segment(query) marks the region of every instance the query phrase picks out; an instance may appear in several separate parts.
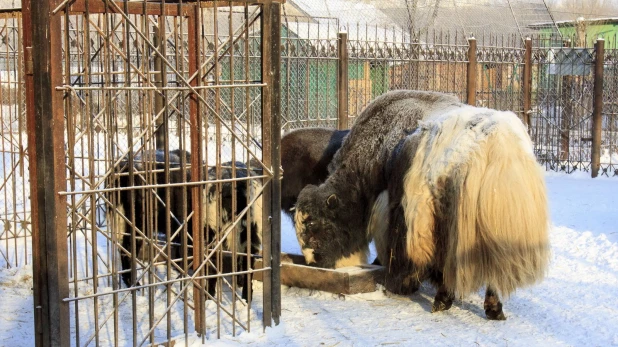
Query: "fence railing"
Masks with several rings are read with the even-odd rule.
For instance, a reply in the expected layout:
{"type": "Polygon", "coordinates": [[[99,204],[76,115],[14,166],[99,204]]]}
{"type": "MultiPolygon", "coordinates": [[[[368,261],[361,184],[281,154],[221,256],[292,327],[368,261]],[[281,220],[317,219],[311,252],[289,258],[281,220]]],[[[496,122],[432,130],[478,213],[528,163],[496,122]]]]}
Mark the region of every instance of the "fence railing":
{"type": "Polygon", "coordinates": [[[370,101],[389,90],[408,89],[439,91],[456,95],[463,101],[477,106],[513,111],[528,125],[538,160],[549,170],[571,172],[578,170],[590,171],[592,175],[618,176],[617,102],[616,77],[618,71],[616,37],[608,38],[603,54],[595,47],[572,47],[573,40],[550,37],[540,34],[527,40],[515,35],[487,35],[468,39],[465,45],[457,34],[427,33],[410,36],[404,32],[368,26],[348,27],[346,33],[335,33],[330,28],[339,23],[320,20],[317,24],[308,20],[288,19],[283,25],[282,73],[285,82],[282,91],[284,130],[310,126],[348,127],[370,101]],[[594,122],[600,129],[596,132],[592,131],[594,122]]]}

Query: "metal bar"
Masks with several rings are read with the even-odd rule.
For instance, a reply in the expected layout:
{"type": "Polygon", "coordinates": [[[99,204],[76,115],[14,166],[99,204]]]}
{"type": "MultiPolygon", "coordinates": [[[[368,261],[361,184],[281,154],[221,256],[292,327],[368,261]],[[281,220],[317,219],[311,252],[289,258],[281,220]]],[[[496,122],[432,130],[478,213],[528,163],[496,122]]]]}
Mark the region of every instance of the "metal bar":
{"type": "Polygon", "coordinates": [[[205,0],[198,3],[202,8],[206,8],[227,7],[229,2],[232,6],[259,5],[263,5],[273,3],[279,3],[281,4],[286,2],[286,0],[243,0],[225,1],[225,4],[217,4],[217,1],[209,0],[205,0]]]}
{"type": "Polygon", "coordinates": [[[347,32],[340,32],[338,36],[337,46],[338,52],[337,88],[338,106],[338,129],[342,130],[348,128],[348,89],[349,85],[348,74],[348,64],[349,66],[347,47],[347,32]]]}
{"type": "MultiPolygon", "coordinates": [[[[109,188],[94,190],[85,190],[73,192],[66,191],[58,192],[58,195],[62,196],[80,194],[87,194],[108,192],[133,190],[142,189],[148,189],[161,188],[172,187],[195,186],[202,185],[206,183],[222,183],[263,178],[267,178],[272,177],[267,175],[257,175],[255,176],[226,179],[210,180],[206,180],[178,183],[157,184],[132,186],[120,188],[109,188]]],[[[135,174],[139,173],[136,170],[135,174]]]]}
{"type": "Polygon", "coordinates": [[[271,126],[271,156],[273,172],[270,212],[272,217],[271,232],[271,293],[272,317],[276,325],[280,323],[281,305],[280,266],[281,244],[281,87],[280,83],[281,79],[281,73],[280,69],[281,63],[281,4],[277,3],[271,4],[270,22],[271,38],[269,50],[271,63],[268,67],[270,70],[270,79],[269,96],[271,100],[270,114],[271,126]]]}
{"type": "Polygon", "coordinates": [[[602,123],[603,101],[603,87],[604,65],[604,39],[598,37],[595,47],[596,55],[594,73],[594,93],[593,108],[592,131],[591,172],[592,179],[593,178],[597,177],[600,169],[600,158],[602,134],[602,123]]]}
{"type": "Polygon", "coordinates": [[[524,71],[523,82],[523,119],[525,124],[529,129],[531,125],[530,115],[531,111],[531,90],[532,68],[532,41],[529,37],[525,39],[524,71]]]}
{"type": "MultiPolygon", "coordinates": [[[[66,198],[55,193],[66,189],[64,155],[64,115],[62,93],[54,92],[54,87],[62,83],[62,53],[61,20],[60,16],[50,16],[51,7],[55,4],[54,0],[37,1],[37,6],[30,7],[29,16],[26,27],[32,29],[32,50],[37,53],[33,56],[33,81],[34,97],[31,105],[35,105],[33,121],[29,127],[37,136],[28,134],[33,141],[35,151],[31,151],[31,167],[35,163],[35,180],[31,181],[33,187],[31,196],[37,195],[33,200],[32,210],[36,217],[33,221],[36,242],[33,246],[35,258],[33,264],[35,295],[35,325],[37,329],[35,338],[36,346],[51,345],[65,346],[70,344],[69,304],[62,300],[69,296],[68,279],[67,252],[66,198]]],[[[33,5],[26,1],[26,7],[33,5]]]]}
{"type": "MultiPolygon", "coordinates": [[[[167,285],[177,283],[190,281],[194,282],[198,280],[201,280],[213,278],[221,278],[229,275],[229,273],[223,273],[219,274],[215,274],[206,276],[186,277],[177,278],[172,280],[163,281],[151,284],[142,285],[138,286],[134,286],[127,288],[123,288],[111,291],[98,293],[98,294],[83,295],[78,297],[69,298],[65,298],[61,301],[68,303],[91,298],[98,297],[126,292],[134,291],[151,287],[156,286],[167,285]]],[[[255,269],[251,269],[244,271],[240,271],[234,274],[240,275],[245,274],[252,274],[262,272],[271,271],[271,268],[264,267],[264,268],[255,269]]]]}
{"type": "Polygon", "coordinates": [[[476,106],[476,94],[477,62],[476,51],[477,43],[475,38],[472,37],[468,39],[469,46],[468,53],[467,79],[467,104],[474,106],[476,106]]]}
{"type": "Polygon", "coordinates": [[[92,90],[101,91],[108,90],[112,91],[129,90],[136,90],[140,91],[145,90],[179,90],[184,91],[196,89],[195,90],[230,88],[243,87],[262,87],[266,85],[263,83],[247,83],[249,84],[221,85],[214,85],[194,87],[158,87],[154,86],[148,87],[103,87],[105,86],[97,87],[77,87],[70,85],[64,85],[54,88],[59,91],[72,91],[74,92],[78,90],[92,90]]]}
{"type": "MultiPolygon", "coordinates": [[[[68,6],[68,11],[71,13],[77,13],[77,14],[85,12],[85,5],[86,1],[89,1],[89,10],[91,14],[117,14],[124,13],[128,15],[152,15],[157,16],[162,14],[162,7],[160,3],[155,2],[137,1],[133,2],[129,1],[126,11],[120,9],[124,7],[123,2],[125,1],[114,1],[116,6],[106,7],[105,0],[75,0],[73,3],[68,6]]],[[[183,5],[170,3],[166,3],[164,6],[166,16],[187,16],[193,9],[194,5],[183,5]]]]}
{"type": "Polygon", "coordinates": [[[40,253],[41,245],[41,240],[39,228],[39,216],[38,209],[39,203],[37,181],[38,174],[37,153],[35,144],[37,139],[36,126],[36,119],[34,89],[32,42],[33,31],[32,30],[32,0],[22,0],[23,41],[25,66],[26,116],[27,138],[29,144],[28,149],[30,158],[29,167],[29,171],[31,211],[32,260],[33,266],[33,295],[35,339],[36,346],[43,346],[46,340],[49,345],[49,332],[45,334],[46,327],[44,327],[42,308],[47,297],[44,288],[45,273],[41,271],[36,271],[42,268],[39,263],[43,259],[40,253]]]}
{"type": "MultiPolygon", "coordinates": [[[[273,63],[270,48],[271,43],[273,39],[271,27],[272,23],[271,21],[273,9],[273,4],[265,4],[261,6],[261,40],[262,60],[261,64],[262,76],[262,81],[268,85],[262,89],[262,108],[261,112],[262,120],[262,162],[267,168],[272,168],[272,103],[271,90],[272,84],[271,67],[273,63]]],[[[265,267],[271,267],[272,261],[271,214],[271,209],[267,207],[271,205],[272,195],[269,179],[265,179],[263,183],[264,191],[262,198],[264,206],[262,216],[262,237],[263,263],[265,267]]],[[[263,287],[263,327],[272,326],[272,271],[264,274],[263,287]]]]}
{"type": "MultiPolygon", "coordinates": [[[[157,149],[163,149],[166,136],[166,129],[165,125],[167,112],[164,109],[165,105],[164,100],[164,95],[161,93],[155,93],[154,110],[156,114],[163,112],[163,116],[156,121],[155,140],[155,145],[157,149]]],[[[158,28],[153,31],[153,44],[165,57],[165,50],[164,48],[166,44],[165,35],[165,25],[163,16],[159,15],[158,28]]],[[[154,77],[154,83],[157,89],[165,87],[163,81],[165,73],[161,55],[155,55],[154,60],[154,67],[157,72],[154,77]]],[[[164,12],[164,8],[163,3],[160,4],[161,12],[164,12]]]]}
{"type": "MultiPolygon", "coordinates": [[[[200,104],[197,98],[191,94],[189,98],[189,120],[192,125],[189,130],[189,134],[191,146],[191,182],[200,181],[200,158],[202,158],[201,141],[202,121],[200,116],[200,104]]],[[[202,197],[201,191],[206,188],[199,186],[193,186],[190,191],[192,204],[191,209],[195,215],[193,218],[193,270],[196,270],[198,266],[202,261],[204,255],[203,248],[203,234],[200,227],[202,218],[200,205],[202,197]]],[[[199,40],[201,28],[200,21],[200,11],[198,6],[195,6],[194,10],[187,19],[188,34],[187,41],[189,49],[188,53],[189,57],[189,76],[197,73],[199,66],[200,49],[199,40]]],[[[201,328],[201,322],[204,316],[204,301],[199,288],[205,287],[201,281],[199,286],[193,285],[193,298],[195,331],[201,334],[205,333],[201,328]]],[[[191,81],[191,86],[198,89],[201,79],[197,78],[191,81]]]]}

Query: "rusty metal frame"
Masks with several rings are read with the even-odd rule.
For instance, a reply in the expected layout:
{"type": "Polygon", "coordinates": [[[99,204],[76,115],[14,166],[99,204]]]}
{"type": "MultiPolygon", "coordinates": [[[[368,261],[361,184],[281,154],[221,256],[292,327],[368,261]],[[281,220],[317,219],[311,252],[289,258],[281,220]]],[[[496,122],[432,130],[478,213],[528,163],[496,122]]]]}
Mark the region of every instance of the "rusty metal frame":
{"type": "MultiPolygon", "coordinates": [[[[211,107],[206,100],[208,90],[212,90],[218,96],[221,89],[230,88],[233,102],[234,88],[262,88],[268,90],[262,97],[262,141],[269,142],[263,144],[263,175],[249,179],[263,179],[268,193],[264,200],[266,220],[271,227],[265,232],[264,256],[276,264],[274,269],[268,266],[262,269],[245,271],[236,274],[250,274],[255,271],[265,271],[273,278],[275,285],[264,294],[264,317],[273,317],[278,325],[280,312],[280,298],[278,272],[280,241],[279,199],[280,189],[279,147],[281,122],[279,107],[279,30],[280,2],[267,1],[237,2],[213,1],[194,4],[134,3],[101,0],[49,1],[33,13],[32,18],[37,25],[30,25],[30,3],[24,3],[27,17],[23,22],[39,34],[32,50],[29,36],[24,39],[27,54],[26,62],[31,51],[42,52],[34,58],[34,85],[41,84],[29,105],[38,104],[44,105],[28,117],[30,126],[36,126],[37,132],[30,130],[31,143],[36,143],[31,150],[34,160],[30,167],[31,176],[39,181],[31,187],[38,192],[33,198],[34,240],[41,244],[34,248],[35,273],[44,274],[35,279],[36,294],[35,303],[42,314],[37,315],[37,331],[41,331],[41,338],[36,340],[39,345],[56,344],[67,345],[69,340],[69,326],[68,305],[86,299],[94,300],[95,323],[96,331],[85,343],[95,341],[99,345],[98,326],[113,316],[102,317],[103,321],[97,323],[97,301],[100,295],[113,295],[115,306],[128,296],[120,297],[120,293],[126,293],[131,298],[134,316],[138,289],[152,290],[152,284],[121,289],[115,278],[112,292],[98,294],[96,284],[93,294],[69,298],[69,278],[67,274],[67,241],[71,242],[71,247],[75,247],[75,233],[71,233],[67,239],[67,221],[63,216],[66,210],[67,198],[71,200],[71,205],[82,204],[89,199],[90,208],[73,216],[70,224],[91,223],[97,218],[95,208],[96,199],[103,198],[107,204],[115,205],[117,188],[98,189],[88,187],[76,191],[74,180],[65,178],[64,143],[64,109],[74,107],[72,99],[86,92],[86,99],[75,98],[79,107],[85,107],[86,114],[91,114],[89,92],[106,93],[103,110],[93,114],[92,124],[87,127],[103,126],[103,122],[114,121],[105,114],[111,112],[111,103],[123,99],[128,104],[136,92],[152,90],[163,94],[155,119],[162,119],[167,124],[167,109],[183,112],[173,104],[181,100],[188,100],[191,144],[191,181],[184,184],[193,198],[193,224],[196,230],[200,230],[202,195],[198,186],[206,184],[221,184],[223,180],[211,180],[204,176],[203,165],[200,159],[209,153],[202,153],[202,140],[207,135],[200,130],[206,125],[202,115],[209,113],[215,116],[218,129],[226,128],[233,132],[221,119],[222,106],[211,107]],[[248,78],[240,83],[234,81],[233,64],[231,68],[232,78],[230,85],[211,85],[204,80],[213,68],[208,69],[209,60],[203,61],[201,30],[203,14],[201,9],[216,7],[224,3],[231,10],[232,6],[243,5],[246,11],[248,4],[256,4],[262,7],[261,21],[264,28],[268,28],[265,41],[273,44],[262,44],[262,83],[254,83],[248,78]],[[87,86],[72,85],[71,75],[62,77],[62,39],[67,48],[71,38],[69,17],[84,14],[86,18],[83,25],[85,36],[83,42],[85,54],[92,54],[89,35],[91,30],[105,39],[99,49],[105,51],[105,60],[100,60],[104,71],[109,71],[110,64],[117,64],[106,57],[109,52],[120,55],[124,62],[124,87],[113,87],[108,84],[92,87],[88,75],[92,68],[90,59],[84,64],[82,72],[75,76],[87,86]],[[161,24],[162,15],[187,19],[187,39],[189,45],[187,67],[190,78],[183,78],[169,62],[165,49],[149,42],[129,16],[143,15],[158,16],[161,24]],[[127,46],[132,36],[141,37],[144,47],[149,46],[162,63],[159,68],[162,79],[158,86],[131,63],[127,46]],[[169,73],[175,73],[182,84],[178,87],[166,87],[166,71],[169,67],[169,73]],[[87,16],[100,13],[120,15],[120,22],[106,19],[102,22],[87,16]],[[114,30],[123,30],[116,35],[124,36],[124,46],[114,44],[109,39],[114,30]],[[137,88],[131,85],[132,76],[144,77],[147,87],[137,88]],[[40,30],[47,30],[51,39],[46,42],[41,41],[40,30]],[[38,131],[43,121],[54,125],[45,132],[38,131]],[[61,315],[54,315],[56,324],[52,324],[52,315],[47,311],[62,309],[61,315]],[[43,139],[53,139],[53,146],[43,146],[43,139]],[[89,193],[91,198],[74,198],[89,193]],[[43,71],[51,71],[51,75],[46,76],[43,71]],[[102,194],[111,194],[109,200],[102,194]],[[42,184],[51,180],[52,185],[42,184]],[[60,25],[63,18],[65,29],[60,25]],[[278,254],[271,254],[273,248],[278,254]],[[269,199],[268,194],[276,197],[269,199]],[[52,260],[48,264],[43,260],[52,260]],[[55,297],[49,297],[50,291],[55,297]],[[264,12],[272,14],[267,17],[264,12]]],[[[228,284],[220,270],[213,274],[204,273],[205,264],[213,264],[215,252],[247,211],[247,210],[234,217],[235,221],[206,253],[195,251],[193,261],[194,274],[183,280],[165,281],[161,278],[157,283],[167,287],[167,302],[173,305],[181,296],[186,299],[186,288],[193,288],[196,330],[205,334],[206,318],[202,313],[205,307],[205,279],[217,277],[218,289],[224,283],[228,284]],[[186,282],[192,286],[186,286],[172,298],[172,283],[186,282]]],[[[127,155],[130,167],[128,171],[129,182],[136,181],[143,174],[133,169],[133,153],[131,149],[137,144],[132,139],[129,131],[129,150],[119,153],[123,157],[127,155]]],[[[137,237],[153,237],[135,229],[135,216],[131,208],[126,218],[134,226],[131,230],[131,247],[120,251],[135,253],[137,237]]],[[[175,184],[155,185],[167,192],[161,197],[166,207],[167,240],[171,240],[170,219],[170,190],[175,184]]],[[[87,276],[83,279],[99,282],[96,264],[100,258],[94,241],[85,245],[92,248],[93,269],[91,278],[87,276]]],[[[136,336],[136,320],[133,319],[133,342],[139,344],[147,342],[154,343],[153,328],[141,339],[136,336]]],[[[218,304],[217,311],[232,316],[234,332],[236,325],[248,329],[251,316],[244,325],[235,318],[236,308],[230,312],[218,304]]],[[[171,255],[169,246],[162,249],[155,247],[157,253],[167,265],[167,271],[171,270],[171,255]]],[[[220,58],[229,53],[231,65],[234,49],[233,45],[228,45],[227,51],[216,53],[214,61],[215,72],[220,58]]],[[[97,187],[105,177],[98,178],[94,176],[94,165],[91,159],[89,164],[91,187],[97,187]]],[[[209,240],[203,240],[201,233],[192,235],[195,249],[203,249],[209,240]]],[[[77,138],[87,136],[82,130],[73,131],[71,123],[67,123],[69,135],[77,138]]],[[[166,154],[165,162],[169,161],[168,152],[171,147],[167,138],[163,137],[162,147],[166,154]]],[[[183,267],[187,268],[187,233],[183,237],[184,248],[183,267]]],[[[167,313],[167,341],[172,338],[170,331],[171,316],[167,313]]],[[[164,32],[159,32],[160,41],[166,46],[168,37],[164,32]]],[[[133,128],[130,107],[127,111],[129,129],[133,128]]],[[[132,279],[137,280],[135,269],[136,262],[133,256],[132,279]]],[[[222,264],[222,252],[216,254],[216,265],[222,264]]],[[[115,310],[113,314],[116,330],[118,329],[118,314],[115,310]]],[[[255,157],[255,153],[240,141],[251,156],[255,157]]],[[[116,273],[114,261],[106,266],[112,266],[111,274],[116,273]]],[[[237,280],[233,277],[230,286],[235,290],[237,280]]],[[[73,163],[76,154],[69,153],[69,162],[73,163]]],[[[94,229],[88,232],[96,239],[98,231],[94,229]]],[[[237,255],[247,254],[233,249],[231,255],[237,255]]],[[[153,326],[153,312],[150,308],[150,326],[153,326]]],[[[154,260],[153,247],[151,243],[148,250],[154,260]]],[[[73,279],[74,291],[78,290],[77,279],[73,279]]],[[[183,299],[186,319],[188,303],[183,299]]],[[[249,17],[245,14],[245,25],[250,25],[249,17]]],[[[106,72],[105,81],[109,81],[112,75],[106,72]]],[[[176,59],[184,59],[176,49],[176,59]]],[[[67,71],[72,70],[67,57],[67,71]]],[[[173,39],[178,46],[179,38],[175,35],[173,39]]],[[[169,170],[167,165],[164,174],[169,177],[169,170]]],[[[118,337],[115,332],[114,343],[119,343],[118,337]]],[[[112,234],[108,241],[117,242],[112,234]]],[[[109,139],[108,144],[115,145],[115,140],[109,139]]],[[[66,52],[68,58],[72,51],[68,48],[66,52]]],[[[152,189],[143,185],[138,189],[152,189]]],[[[128,188],[131,195],[136,188],[128,188]]],[[[239,124],[242,129],[249,130],[249,123],[246,128],[239,124]]],[[[184,329],[185,333],[189,330],[185,322],[184,329]]],[[[81,162],[86,163],[87,158],[80,158],[81,162]]],[[[234,102],[230,108],[234,115],[234,102]]],[[[230,19],[230,34],[232,31],[232,23],[230,19]]],[[[234,125],[235,115],[232,119],[232,129],[234,125]]],[[[219,326],[219,312],[216,320],[219,326]]],[[[255,193],[259,195],[263,192],[259,190],[255,193]]],[[[220,290],[217,298],[221,298],[220,290]]]]}

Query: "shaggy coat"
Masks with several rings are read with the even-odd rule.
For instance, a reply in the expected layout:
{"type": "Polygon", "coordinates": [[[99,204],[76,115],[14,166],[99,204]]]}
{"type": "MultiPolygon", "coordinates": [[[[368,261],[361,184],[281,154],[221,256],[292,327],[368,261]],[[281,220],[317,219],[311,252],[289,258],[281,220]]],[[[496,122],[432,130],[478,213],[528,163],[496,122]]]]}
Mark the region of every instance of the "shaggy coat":
{"type": "Polygon", "coordinates": [[[387,171],[390,176],[388,191],[382,193],[374,219],[390,221],[379,224],[372,230],[379,258],[387,269],[385,285],[389,291],[400,292],[412,281],[419,282],[428,277],[443,288],[450,296],[471,294],[483,286],[488,286],[488,296],[508,295],[518,288],[536,283],[544,277],[549,261],[548,220],[547,201],[543,177],[533,154],[532,144],[524,126],[513,113],[466,106],[423,121],[417,131],[411,135],[395,150],[387,171]],[[387,209],[384,203],[385,199],[389,201],[387,209]]]}
{"type": "Polygon", "coordinates": [[[304,128],[292,131],[283,136],[281,140],[281,165],[283,169],[283,175],[281,193],[281,206],[283,211],[291,217],[294,214],[292,210],[302,189],[309,184],[317,185],[323,183],[328,176],[328,167],[333,157],[342,144],[344,138],[350,130],[339,130],[323,128],[304,128]]]}
{"type": "MultiPolygon", "coordinates": [[[[166,215],[165,188],[148,189],[120,190],[118,202],[114,216],[117,239],[121,240],[122,248],[120,254],[122,271],[121,278],[127,287],[132,285],[132,240],[135,239],[135,254],[140,255],[144,239],[158,239],[164,242],[166,238],[167,221],[170,221],[171,248],[171,259],[178,259],[181,254],[182,235],[185,231],[176,232],[183,227],[187,228],[185,232],[192,236],[192,223],[184,223],[185,216],[190,214],[191,202],[191,195],[189,190],[184,187],[169,188],[170,200],[170,216],[166,215]],[[183,205],[178,202],[187,200],[187,210],[183,212],[183,205]],[[132,221],[135,221],[135,238],[133,238],[132,221]],[[146,230],[155,230],[151,236],[146,230]],[[149,211],[155,211],[153,216],[149,211]],[[152,226],[147,223],[157,223],[152,226]]],[[[117,187],[122,188],[152,184],[165,184],[165,152],[160,150],[148,150],[134,156],[133,167],[135,172],[133,185],[130,184],[129,171],[129,160],[125,157],[117,166],[118,180],[117,187]],[[146,170],[154,172],[154,182],[150,179],[146,180],[145,174],[146,170]]],[[[181,170],[182,164],[190,162],[191,156],[189,152],[178,150],[169,152],[169,183],[189,182],[190,178],[189,170],[181,170]]],[[[139,279],[135,278],[135,285],[140,285],[139,279]]],[[[163,256],[159,256],[158,261],[164,261],[163,256]]]]}
{"type": "Polygon", "coordinates": [[[377,98],[362,111],[340,149],[335,155],[329,169],[331,176],[320,186],[308,185],[301,192],[298,199],[295,217],[297,237],[307,263],[322,267],[340,267],[365,263],[369,244],[371,237],[366,231],[369,223],[372,207],[379,194],[387,188],[387,180],[384,175],[384,168],[390,154],[399,141],[416,128],[419,120],[430,116],[435,113],[463,106],[456,98],[442,93],[413,91],[392,91],[377,98]]]}
{"type": "MultiPolygon", "coordinates": [[[[223,244],[223,249],[232,252],[256,254],[260,251],[262,242],[262,206],[261,183],[256,179],[210,185],[202,214],[205,219],[208,232],[208,243],[213,245],[228,234],[223,244]],[[255,199],[254,203],[247,209],[247,205],[255,199]],[[219,207],[222,213],[217,213],[219,207]]],[[[242,178],[260,175],[253,169],[248,171],[245,164],[237,161],[232,169],[232,162],[222,164],[219,178],[215,168],[208,169],[208,180],[242,178]]],[[[248,300],[251,289],[251,285],[245,285],[249,280],[248,274],[245,280],[237,282],[243,289],[241,298],[248,300]]],[[[238,272],[248,270],[247,255],[237,255],[238,272]]],[[[209,279],[208,293],[214,295],[216,279],[209,279]]],[[[255,258],[251,258],[252,266],[255,258]]]]}
{"type": "MultiPolygon", "coordinates": [[[[166,240],[167,220],[170,219],[171,251],[172,259],[180,264],[184,245],[186,245],[188,256],[192,256],[191,237],[184,239],[183,235],[193,235],[193,223],[185,223],[186,218],[193,212],[192,195],[188,187],[170,187],[169,191],[170,197],[170,215],[166,216],[165,195],[165,188],[128,190],[121,190],[115,214],[118,238],[122,240],[121,261],[123,282],[128,286],[141,284],[138,279],[132,280],[132,220],[135,220],[135,255],[140,254],[144,238],[166,240]],[[156,227],[154,235],[146,235],[144,230],[152,230],[156,227]],[[156,220],[156,224],[147,228],[151,220],[156,220]],[[134,217],[129,214],[133,205],[134,217]],[[149,207],[148,203],[155,203],[155,207],[149,207]],[[186,209],[181,203],[186,200],[186,209]]],[[[250,240],[250,252],[255,255],[261,247],[261,196],[258,195],[260,184],[257,180],[251,180],[247,191],[247,181],[229,182],[210,185],[203,190],[202,223],[207,238],[212,245],[227,234],[223,246],[224,250],[246,253],[248,241],[250,240]],[[257,195],[257,199],[246,214],[245,212],[248,202],[257,195]],[[238,222],[232,231],[233,220],[238,222]],[[251,222],[247,225],[247,215],[251,222]]],[[[166,184],[164,170],[165,166],[164,151],[145,151],[143,155],[136,155],[134,159],[134,185],[146,185],[143,172],[147,169],[154,171],[156,184],[166,184]]],[[[191,161],[191,153],[174,150],[169,153],[169,183],[189,182],[191,178],[190,169],[180,170],[191,161]]],[[[130,187],[128,174],[128,160],[122,160],[119,167],[119,187],[130,187]]],[[[233,179],[232,162],[222,164],[219,179],[233,179]]],[[[235,162],[235,178],[247,178],[247,168],[243,163],[235,162]]],[[[239,272],[247,269],[246,256],[238,256],[239,272]]],[[[247,299],[250,288],[240,281],[238,285],[243,287],[242,298],[247,299]]],[[[209,279],[209,294],[214,295],[216,279],[209,279]]],[[[208,172],[209,181],[217,178],[216,169],[212,168],[208,172]]],[[[251,175],[255,176],[259,174],[252,170],[251,175]]],[[[184,271],[191,274],[191,268],[184,271]]],[[[160,255],[158,261],[165,260],[160,255]]]]}

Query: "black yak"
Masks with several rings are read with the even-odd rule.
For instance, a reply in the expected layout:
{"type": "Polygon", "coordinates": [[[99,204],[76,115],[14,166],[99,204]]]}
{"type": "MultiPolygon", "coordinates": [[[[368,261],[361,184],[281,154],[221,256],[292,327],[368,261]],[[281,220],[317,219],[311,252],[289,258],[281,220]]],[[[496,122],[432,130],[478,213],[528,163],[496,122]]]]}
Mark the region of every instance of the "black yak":
{"type": "MultiPolygon", "coordinates": [[[[144,238],[149,237],[155,240],[160,239],[164,240],[166,236],[166,227],[167,221],[165,201],[165,188],[152,188],[148,189],[120,190],[115,216],[116,235],[121,241],[122,248],[120,254],[122,271],[121,277],[126,286],[140,285],[138,278],[132,278],[132,225],[131,220],[135,220],[135,255],[139,254],[142,248],[144,238]],[[154,230],[153,235],[146,235],[146,229],[154,230]],[[131,216],[131,207],[134,211],[134,217],[131,216]],[[156,211],[154,215],[149,211],[156,211]]],[[[165,152],[160,150],[147,150],[134,156],[133,166],[135,174],[133,186],[140,186],[150,184],[165,184],[165,152]],[[147,175],[154,175],[154,183],[151,179],[146,180],[147,175]]],[[[182,187],[168,188],[170,195],[170,233],[172,237],[170,250],[172,259],[178,259],[181,254],[182,235],[183,231],[177,232],[181,227],[185,227],[183,206],[180,202],[187,198],[187,216],[190,212],[191,206],[191,195],[189,189],[182,187]]],[[[181,169],[181,155],[185,163],[189,163],[192,157],[188,151],[175,150],[169,152],[169,183],[178,183],[190,181],[189,171],[181,169]]],[[[131,187],[129,180],[129,162],[126,156],[118,165],[118,187],[123,188],[131,187]]],[[[192,233],[191,223],[186,223],[188,235],[192,233]]],[[[163,257],[159,255],[158,260],[163,262],[163,257]]]]}
{"type": "MultiPolygon", "coordinates": [[[[208,232],[208,241],[212,245],[218,240],[236,223],[234,234],[230,233],[222,244],[223,250],[244,253],[256,254],[260,251],[262,242],[262,212],[261,179],[249,179],[210,185],[206,199],[205,208],[202,214],[205,219],[208,232]],[[254,200],[253,204],[247,209],[248,204],[254,200]],[[222,213],[216,213],[220,207],[222,213]]],[[[219,176],[218,177],[216,168],[210,168],[208,172],[208,180],[214,180],[218,179],[225,180],[236,178],[246,178],[250,176],[258,176],[261,171],[252,164],[252,168],[248,171],[246,165],[236,161],[233,169],[232,162],[222,163],[219,176]]],[[[251,290],[250,275],[245,275],[244,280],[238,281],[238,285],[242,287],[242,298],[248,300],[251,290]]],[[[246,256],[237,255],[238,271],[245,271],[249,268],[246,256]]],[[[216,279],[209,279],[209,294],[214,295],[216,279]]],[[[253,268],[253,258],[251,258],[251,268],[253,268]]]]}
{"type": "MultiPolygon", "coordinates": [[[[167,218],[170,220],[171,250],[171,258],[181,267],[180,261],[182,256],[183,246],[187,247],[187,256],[192,256],[193,223],[185,223],[185,218],[193,213],[192,196],[189,187],[175,186],[170,188],[170,216],[166,216],[165,195],[165,188],[158,188],[127,190],[121,190],[115,216],[118,236],[121,241],[122,248],[120,252],[122,271],[121,277],[126,286],[140,285],[136,273],[132,278],[132,238],[130,208],[134,205],[135,233],[135,255],[139,254],[145,237],[165,239],[167,218]],[[153,235],[145,235],[146,223],[157,222],[150,229],[156,229],[153,235]],[[148,196],[157,206],[147,207],[146,201],[148,196]],[[183,241],[183,232],[186,232],[186,246],[183,241]],[[186,231],[180,230],[182,226],[186,231]]],[[[241,219],[234,230],[235,234],[229,234],[222,247],[225,250],[233,250],[232,240],[236,241],[236,251],[245,253],[248,238],[246,216],[241,216],[241,211],[247,207],[248,197],[257,197],[256,202],[249,210],[251,222],[251,253],[258,253],[261,243],[261,196],[256,195],[260,185],[257,180],[251,180],[250,191],[247,191],[247,181],[238,181],[233,188],[232,182],[227,182],[203,186],[203,202],[201,214],[203,229],[208,240],[215,240],[229,229],[233,215],[241,219]],[[221,194],[221,206],[217,205],[217,192],[221,194]],[[236,210],[232,210],[232,196],[235,196],[236,210]],[[216,191],[218,184],[221,191],[216,191]]],[[[147,184],[165,184],[165,171],[164,150],[146,151],[141,155],[136,155],[134,159],[134,168],[137,172],[134,177],[134,186],[145,185],[144,172],[147,169],[154,174],[155,181],[147,184]]],[[[177,183],[190,182],[191,178],[190,170],[186,166],[191,160],[191,154],[185,151],[175,150],[169,152],[169,183],[177,183]]],[[[130,188],[128,172],[128,160],[122,160],[118,168],[120,173],[118,186],[122,188],[130,188]]],[[[221,164],[220,179],[232,179],[231,162],[221,164]]],[[[247,178],[247,169],[243,163],[236,162],[236,178],[247,178]]],[[[246,270],[246,256],[238,256],[239,271],[246,270]]],[[[243,287],[242,298],[247,300],[249,287],[239,280],[239,286],[243,287]]],[[[216,279],[210,279],[208,291],[210,295],[214,295],[216,279]]],[[[208,180],[217,179],[215,169],[211,168],[208,172],[208,180]]],[[[192,273],[192,268],[183,270],[187,273],[192,273]]],[[[163,260],[161,254],[158,259],[163,260]]],[[[251,173],[256,176],[256,172],[251,173]]]]}
{"type": "Polygon", "coordinates": [[[372,239],[367,229],[374,203],[379,194],[387,188],[387,179],[383,172],[389,155],[397,143],[416,128],[419,120],[450,108],[463,107],[456,97],[434,92],[407,91],[401,90],[386,93],[372,102],[363,110],[345,139],[340,150],[335,155],[330,169],[331,174],[321,186],[307,185],[299,195],[294,218],[298,241],[308,264],[329,268],[356,265],[367,262],[368,245],[372,239]]]}

